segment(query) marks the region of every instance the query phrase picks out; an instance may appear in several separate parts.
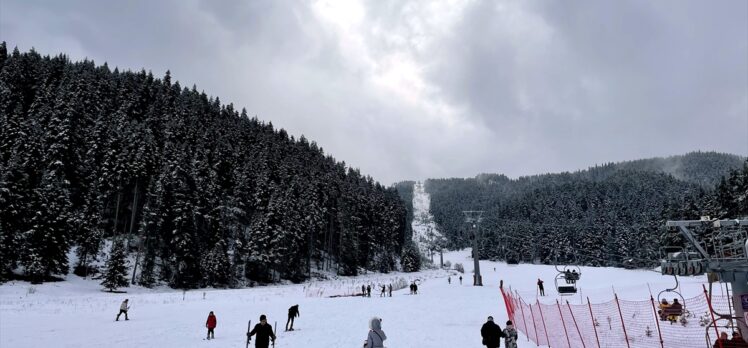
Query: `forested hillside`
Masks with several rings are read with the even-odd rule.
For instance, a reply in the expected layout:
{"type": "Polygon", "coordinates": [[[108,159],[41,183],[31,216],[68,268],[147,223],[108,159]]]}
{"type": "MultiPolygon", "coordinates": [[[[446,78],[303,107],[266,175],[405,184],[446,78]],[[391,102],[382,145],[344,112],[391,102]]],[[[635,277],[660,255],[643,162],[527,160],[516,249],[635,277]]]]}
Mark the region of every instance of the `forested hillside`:
{"type": "Polygon", "coordinates": [[[161,282],[180,289],[204,286],[241,286],[253,281],[268,282],[282,278],[297,281],[308,277],[312,269],[324,269],[343,274],[356,274],[359,269],[391,270],[395,267],[406,233],[406,208],[394,188],[387,188],[323,152],[317,144],[301,135],[298,139],[255,118],[197,90],[174,83],[168,71],[161,80],[146,72],[122,72],[90,61],[72,62],[63,55],[46,58],[33,51],[7,53],[4,42],[0,48],[0,276],[8,278],[15,271],[39,282],[53,275],[67,273],[71,265],[84,274],[99,256],[109,243],[119,256],[118,247],[137,260],[126,267],[135,268],[134,281],[147,287],[161,282]],[[68,251],[76,250],[78,264],[68,265],[68,251]]]}
{"type": "Polygon", "coordinates": [[[551,263],[557,260],[592,265],[622,265],[641,266],[654,264],[657,259],[660,246],[671,242],[662,240],[664,222],[669,219],[697,219],[702,215],[733,218],[748,215],[746,200],[748,170],[744,159],[738,156],[713,153],[693,153],[683,156],[608,164],[573,173],[550,174],[525,177],[513,180],[501,175],[482,175],[467,179],[429,179],[426,188],[431,196],[431,210],[442,232],[449,236],[451,247],[466,247],[469,243],[467,229],[461,211],[466,210],[484,210],[484,220],[481,225],[483,235],[480,252],[482,257],[496,259],[513,259],[551,263]],[[720,183],[715,186],[704,186],[706,183],[720,183]]]}

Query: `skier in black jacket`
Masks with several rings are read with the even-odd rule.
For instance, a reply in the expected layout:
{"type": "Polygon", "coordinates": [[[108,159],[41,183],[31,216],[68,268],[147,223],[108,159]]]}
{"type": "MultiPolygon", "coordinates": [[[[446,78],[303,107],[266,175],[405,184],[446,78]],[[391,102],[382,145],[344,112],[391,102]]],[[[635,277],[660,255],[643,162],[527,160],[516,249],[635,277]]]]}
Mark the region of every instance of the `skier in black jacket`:
{"type": "Polygon", "coordinates": [[[498,348],[500,345],[501,339],[504,335],[499,325],[495,324],[492,316],[489,316],[487,322],[483,325],[481,329],[482,343],[488,348],[498,348]]]}
{"type": "Polygon", "coordinates": [[[267,323],[266,317],[264,314],[260,316],[260,323],[256,325],[248,335],[250,337],[256,334],[257,335],[256,339],[255,348],[268,348],[270,341],[274,342],[276,338],[271,325],[267,323]]]}
{"type": "Polygon", "coordinates": [[[288,319],[286,325],[286,331],[293,331],[294,318],[300,316],[299,305],[297,304],[298,305],[291,306],[288,311],[288,319]],[[289,326],[289,322],[290,324],[290,329],[289,326]]]}

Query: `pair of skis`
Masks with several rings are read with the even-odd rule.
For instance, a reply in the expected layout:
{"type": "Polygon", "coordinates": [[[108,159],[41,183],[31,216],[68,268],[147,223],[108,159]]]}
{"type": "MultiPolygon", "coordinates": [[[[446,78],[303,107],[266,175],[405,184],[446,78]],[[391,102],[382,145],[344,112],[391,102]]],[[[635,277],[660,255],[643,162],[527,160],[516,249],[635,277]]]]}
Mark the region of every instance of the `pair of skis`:
{"type": "MultiPolygon", "coordinates": [[[[250,331],[251,333],[251,320],[249,320],[248,323],[247,340],[246,344],[246,348],[249,348],[249,344],[251,340],[250,331]]],[[[277,320],[274,324],[273,334],[276,338],[277,339],[276,333],[277,331],[277,320]]],[[[272,342],[272,346],[275,347],[275,338],[272,342]]]]}

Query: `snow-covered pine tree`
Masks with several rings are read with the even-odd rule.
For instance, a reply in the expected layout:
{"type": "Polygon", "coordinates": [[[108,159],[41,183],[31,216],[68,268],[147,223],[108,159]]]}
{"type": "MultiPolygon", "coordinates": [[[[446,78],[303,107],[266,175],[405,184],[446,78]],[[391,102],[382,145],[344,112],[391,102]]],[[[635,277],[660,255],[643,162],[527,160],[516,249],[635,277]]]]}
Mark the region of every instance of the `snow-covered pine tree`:
{"type": "Polygon", "coordinates": [[[420,270],[421,264],[421,256],[417,248],[413,242],[408,241],[403,247],[401,262],[402,268],[404,272],[416,272],[420,270]]]}
{"type": "Polygon", "coordinates": [[[115,237],[112,243],[110,254],[106,264],[106,268],[103,274],[103,280],[100,284],[110,291],[114,291],[122,287],[127,287],[129,284],[127,277],[127,263],[124,239],[120,237],[115,237]]]}

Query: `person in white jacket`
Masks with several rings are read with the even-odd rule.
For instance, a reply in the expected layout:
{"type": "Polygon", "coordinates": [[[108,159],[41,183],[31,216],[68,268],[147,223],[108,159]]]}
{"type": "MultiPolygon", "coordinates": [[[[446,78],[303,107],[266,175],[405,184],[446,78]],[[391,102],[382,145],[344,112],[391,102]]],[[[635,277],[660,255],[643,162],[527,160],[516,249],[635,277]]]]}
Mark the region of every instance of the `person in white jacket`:
{"type": "Polygon", "coordinates": [[[121,304],[119,313],[117,314],[116,321],[118,321],[120,316],[120,315],[124,313],[125,317],[125,320],[129,320],[128,315],[129,306],[128,303],[128,299],[125,299],[121,304]]]}

